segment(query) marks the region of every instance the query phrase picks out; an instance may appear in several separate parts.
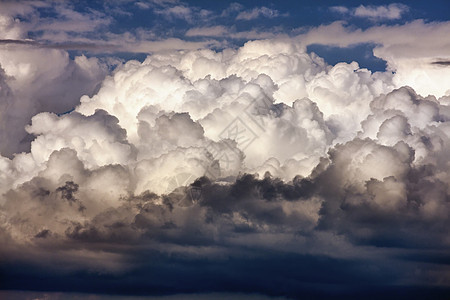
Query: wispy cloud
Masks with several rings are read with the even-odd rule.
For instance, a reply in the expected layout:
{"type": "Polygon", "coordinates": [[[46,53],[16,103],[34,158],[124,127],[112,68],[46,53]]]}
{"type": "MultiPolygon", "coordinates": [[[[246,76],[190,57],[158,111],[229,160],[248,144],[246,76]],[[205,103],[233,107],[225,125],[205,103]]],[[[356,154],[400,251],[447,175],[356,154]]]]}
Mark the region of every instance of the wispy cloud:
{"type": "Polygon", "coordinates": [[[189,29],[185,34],[186,37],[210,37],[222,39],[222,38],[237,39],[262,39],[278,37],[286,36],[280,32],[279,28],[275,28],[271,31],[267,31],[255,29],[248,30],[242,31],[237,31],[235,26],[229,27],[218,25],[220,26],[204,27],[198,27],[189,29]]]}
{"type": "Polygon", "coordinates": [[[212,12],[206,9],[202,9],[198,7],[185,5],[186,4],[181,4],[173,6],[168,6],[161,8],[155,9],[154,12],[165,17],[165,18],[169,20],[180,19],[185,21],[189,23],[200,20],[205,20],[212,15],[212,12]]]}
{"type": "Polygon", "coordinates": [[[244,7],[243,5],[239,3],[234,2],[230,4],[226,9],[222,11],[221,15],[222,17],[226,17],[232,14],[233,13],[241,11],[245,8],[244,7]]]}
{"type": "Polygon", "coordinates": [[[178,5],[176,6],[160,9],[155,10],[155,12],[168,18],[175,18],[182,19],[190,21],[192,18],[193,11],[190,7],[182,5],[178,5]]]}
{"type": "Polygon", "coordinates": [[[241,12],[237,15],[236,20],[247,20],[247,21],[256,19],[262,17],[269,18],[273,18],[281,16],[285,16],[288,14],[282,14],[277,10],[268,8],[263,6],[264,7],[257,7],[250,10],[244,11],[241,12]]]}
{"type": "Polygon", "coordinates": [[[34,29],[38,31],[69,32],[89,32],[97,30],[99,27],[111,24],[112,18],[99,11],[91,9],[88,13],[82,13],[75,11],[72,7],[64,5],[58,5],[53,8],[57,16],[56,18],[40,18],[34,29]]]}
{"type": "Polygon", "coordinates": [[[188,37],[201,36],[219,36],[227,33],[228,29],[224,26],[220,25],[216,26],[208,27],[198,27],[192,28],[187,31],[185,35],[188,37]]]}
{"type": "Polygon", "coordinates": [[[152,7],[149,4],[149,3],[139,1],[134,4],[138,7],[138,8],[146,10],[146,9],[150,9],[152,7]]]}
{"type": "Polygon", "coordinates": [[[342,14],[347,14],[354,17],[363,18],[367,18],[373,20],[393,20],[400,19],[403,15],[409,11],[409,7],[406,5],[398,3],[393,3],[393,4],[377,6],[370,5],[366,6],[365,5],[361,5],[355,8],[349,8],[342,6],[334,6],[330,8],[331,11],[336,12],[342,14]]]}
{"type": "Polygon", "coordinates": [[[330,11],[340,13],[342,14],[347,13],[351,10],[350,9],[346,7],[342,6],[333,6],[329,8],[330,11]]]}

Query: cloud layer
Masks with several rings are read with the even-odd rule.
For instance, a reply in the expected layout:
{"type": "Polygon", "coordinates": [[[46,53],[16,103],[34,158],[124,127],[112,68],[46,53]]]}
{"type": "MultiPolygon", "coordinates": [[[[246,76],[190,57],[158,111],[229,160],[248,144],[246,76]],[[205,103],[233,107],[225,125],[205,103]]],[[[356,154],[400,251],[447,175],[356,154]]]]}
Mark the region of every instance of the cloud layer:
{"type": "MultiPolygon", "coordinates": [[[[450,140],[450,101],[447,66],[430,62],[444,61],[445,41],[431,52],[419,46],[404,55],[402,46],[415,43],[417,36],[402,35],[413,30],[438,35],[447,29],[448,23],[430,24],[418,21],[399,26],[375,26],[365,30],[349,30],[340,22],[311,29],[301,35],[250,41],[238,48],[183,50],[163,42],[164,50],[151,53],[143,61],[131,60],[123,62],[69,54],[66,50],[7,44],[0,51],[0,244],[2,289],[20,289],[19,283],[28,282],[26,289],[129,294],[148,294],[215,292],[257,293],[288,296],[345,296],[359,286],[361,293],[379,286],[381,294],[394,287],[409,295],[418,286],[425,295],[434,287],[446,294],[450,286],[449,258],[450,140]],[[321,43],[333,36],[326,44],[346,46],[357,43],[381,41],[374,53],[388,61],[389,71],[373,73],[354,62],[329,65],[320,57],[305,50],[308,44],[321,43]]],[[[160,9],[165,18],[182,18],[191,23],[190,15],[210,13],[178,3],[168,11],[166,1],[136,4],[142,9],[160,9]]],[[[59,7],[68,20],[57,26],[73,33],[88,30],[79,23],[86,18],[59,7]]],[[[235,5],[231,12],[248,21],[257,16],[276,17],[279,12],[265,8],[246,11],[235,5]]],[[[225,31],[224,26],[190,28],[186,36],[215,36],[225,31]]],[[[21,29],[9,20],[1,23],[6,29],[4,39],[24,39],[21,29]]],[[[87,18],[101,28],[110,21],[107,17],[94,11],[87,18]]],[[[357,7],[373,18],[380,8],[357,7]]],[[[53,32],[55,24],[42,23],[44,32],[53,32]]],[[[29,14],[29,5],[10,6],[29,14]]]]}

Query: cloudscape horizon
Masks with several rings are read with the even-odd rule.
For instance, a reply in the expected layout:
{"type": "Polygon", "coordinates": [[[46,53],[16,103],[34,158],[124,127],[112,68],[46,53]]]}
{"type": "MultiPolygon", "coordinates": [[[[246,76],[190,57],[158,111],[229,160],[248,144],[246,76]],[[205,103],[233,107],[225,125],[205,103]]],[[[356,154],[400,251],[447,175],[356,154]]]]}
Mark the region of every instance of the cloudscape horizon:
{"type": "Polygon", "coordinates": [[[186,299],[380,299],[448,299],[450,292],[450,23],[447,13],[450,7],[446,1],[424,2],[356,1],[258,1],[223,2],[164,0],[132,1],[10,1],[0,2],[0,299],[186,299]]]}

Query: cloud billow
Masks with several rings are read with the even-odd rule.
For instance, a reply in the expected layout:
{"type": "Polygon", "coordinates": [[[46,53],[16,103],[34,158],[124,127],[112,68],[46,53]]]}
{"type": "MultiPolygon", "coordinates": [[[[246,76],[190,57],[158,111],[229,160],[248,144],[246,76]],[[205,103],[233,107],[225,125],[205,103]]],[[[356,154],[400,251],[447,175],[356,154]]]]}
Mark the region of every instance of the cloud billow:
{"type": "MultiPolygon", "coordinates": [[[[305,44],[325,37],[324,32],[317,28],[295,38],[283,37],[251,41],[238,48],[154,51],[142,61],[109,62],[83,56],[69,57],[64,50],[25,46],[20,52],[1,49],[0,98],[0,134],[7,143],[0,143],[0,224],[1,288],[134,295],[218,292],[249,293],[290,297],[352,297],[376,291],[375,295],[441,296],[449,293],[449,208],[450,99],[441,86],[437,95],[422,95],[422,85],[403,85],[406,72],[405,58],[389,57],[391,66],[400,61],[401,75],[387,71],[373,73],[354,62],[329,65],[315,53],[307,53],[305,44]],[[21,70],[13,65],[24,56],[29,60],[21,70]],[[15,126],[5,125],[19,115],[15,126]],[[109,63],[118,66],[109,72],[109,63]],[[48,61],[57,65],[44,68],[48,61]]],[[[178,3],[175,10],[161,10],[166,18],[185,18],[201,12],[178,3]]],[[[208,31],[196,26],[190,34],[194,36],[221,34],[225,27],[217,26],[208,31]]],[[[442,64],[425,64],[431,79],[445,73],[442,64]]],[[[271,18],[279,14],[253,10],[244,19],[263,16],[271,18]]],[[[351,42],[360,38],[358,32],[344,32],[351,42]]],[[[346,29],[335,23],[327,26],[343,33],[346,29]]],[[[153,6],[141,2],[135,6],[146,11],[153,6]]],[[[379,26],[367,31],[378,36],[379,26]]],[[[386,55],[390,49],[380,46],[379,51],[386,55]]],[[[233,14],[243,7],[234,5],[233,14]]],[[[157,1],[151,5],[167,5],[157,1]]]]}

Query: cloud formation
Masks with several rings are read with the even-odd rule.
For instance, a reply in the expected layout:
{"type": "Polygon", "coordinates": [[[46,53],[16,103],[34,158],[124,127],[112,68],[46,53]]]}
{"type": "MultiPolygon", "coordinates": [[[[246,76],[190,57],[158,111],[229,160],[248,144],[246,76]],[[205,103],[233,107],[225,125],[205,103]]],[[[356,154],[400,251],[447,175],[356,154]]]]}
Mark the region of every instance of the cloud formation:
{"type": "Polygon", "coordinates": [[[438,59],[445,60],[448,56],[448,41],[444,32],[449,30],[450,22],[427,23],[422,20],[416,20],[405,24],[388,26],[384,25],[370,27],[365,30],[350,28],[340,21],[327,25],[320,26],[298,36],[298,38],[304,45],[319,44],[345,47],[362,43],[373,43],[378,44],[373,51],[374,55],[386,61],[389,70],[395,73],[393,80],[396,87],[411,86],[423,96],[432,95],[439,97],[449,94],[449,69],[432,63],[438,59]]]}
{"type": "Polygon", "coordinates": [[[0,145],[0,154],[11,158],[13,154],[29,150],[29,138],[24,129],[33,115],[43,111],[50,111],[61,113],[71,110],[83,94],[91,94],[106,74],[108,68],[107,64],[95,58],[88,58],[83,55],[70,59],[64,50],[51,50],[17,45],[8,47],[0,52],[1,77],[5,88],[1,104],[0,117],[0,134],[2,141],[0,145]]]}
{"type": "MultiPolygon", "coordinates": [[[[250,293],[291,297],[308,296],[350,297],[376,289],[382,295],[390,295],[392,286],[405,295],[442,297],[450,288],[449,256],[450,142],[450,101],[445,38],[438,40],[448,28],[448,22],[428,23],[419,20],[401,25],[379,25],[363,30],[351,29],[341,22],[312,28],[294,37],[276,35],[269,39],[249,41],[240,47],[209,48],[215,41],[188,41],[172,37],[162,40],[138,39],[152,34],[143,30],[127,38],[133,51],[151,51],[143,61],[102,59],[26,43],[4,43],[0,51],[0,241],[1,289],[21,289],[24,281],[29,290],[59,290],[91,293],[148,294],[219,292],[250,293]],[[380,42],[373,52],[388,62],[389,70],[374,73],[354,62],[329,65],[318,54],[306,52],[306,46],[315,43],[343,46],[368,42],[380,42]],[[419,35],[435,44],[418,44],[419,35]],[[406,53],[401,50],[415,42],[419,45],[406,53]]],[[[163,9],[166,17],[195,22],[195,10],[179,2],[154,1],[137,5],[139,9],[163,9]]],[[[107,16],[76,15],[62,3],[58,13],[67,16],[62,31],[79,33],[89,30],[69,20],[101,19],[94,28],[109,25],[107,16]]],[[[227,31],[226,25],[196,26],[184,31],[187,37],[214,37],[227,31]]],[[[4,39],[26,41],[24,28],[7,19],[4,39]]],[[[32,4],[4,6],[15,10],[9,14],[33,14],[32,4]]],[[[246,18],[260,17],[263,12],[251,10],[246,18]]],[[[230,15],[243,8],[235,4],[228,7],[230,15]]],[[[110,42],[127,35],[110,33],[110,42]]],[[[44,31],[50,34],[54,29],[48,22],[44,31]]]]}
{"type": "Polygon", "coordinates": [[[393,20],[400,19],[404,14],[408,12],[409,8],[408,6],[400,3],[391,3],[393,4],[376,6],[372,5],[361,5],[357,7],[353,8],[348,8],[344,6],[335,6],[330,8],[331,11],[346,15],[347,14],[359,18],[366,18],[374,21],[387,20],[393,20]]]}
{"type": "Polygon", "coordinates": [[[258,7],[254,8],[251,10],[247,11],[243,11],[238,14],[236,18],[236,20],[251,20],[256,19],[260,17],[273,18],[280,16],[280,15],[279,11],[262,6],[263,7],[258,7]]]}
{"type": "MultiPolygon", "coordinates": [[[[113,249],[122,245],[127,249],[140,245],[162,255],[185,252],[184,264],[197,257],[219,260],[224,254],[239,262],[244,248],[278,252],[280,242],[291,255],[330,256],[337,260],[359,257],[372,261],[395,254],[378,252],[375,247],[421,249],[431,243],[439,256],[448,248],[448,191],[450,180],[447,173],[450,109],[434,97],[422,98],[410,86],[393,90],[392,78],[358,68],[357,63],[328,66],[319,57],[305,53],[299,45],[278,40],[250,42],[240,49],[220,52],[201,50],[150,55],[144,62],[130,61],[120,66],[106,78],[94,97],[84,96],[74,112],[62,115],[45,112],[35,115],[26,130],[36,137],[31,143],[31,152],[15,155],[13,159],[2,157],[2,239],[7,247],[2,249],[2,256],[13,257],[16,248],[25,245],[44,262],[50,259],[44,251],[52,246],[57,261],[65,261],[70,254],[74,262],[65,263],[67,270],[74,271],[89,267],[97,272],[121,274],[136,267],[129,259],[138,259],[142,254],[127,254],[113,249]],[[74,250],[71,245],[83,246],[83,251],[74,250]],[[426,230],[433,226],[432,235],[426,230]]],[[[448,285],[448,272],[423,264],[424,272],[433,272],[432,276],[396,274],[392,280],[448,285]]],[[[35,263],[32,257],[22,263],[35,263]]],[[[6,98],[10,91],[2,89],[6,98]]]]}

